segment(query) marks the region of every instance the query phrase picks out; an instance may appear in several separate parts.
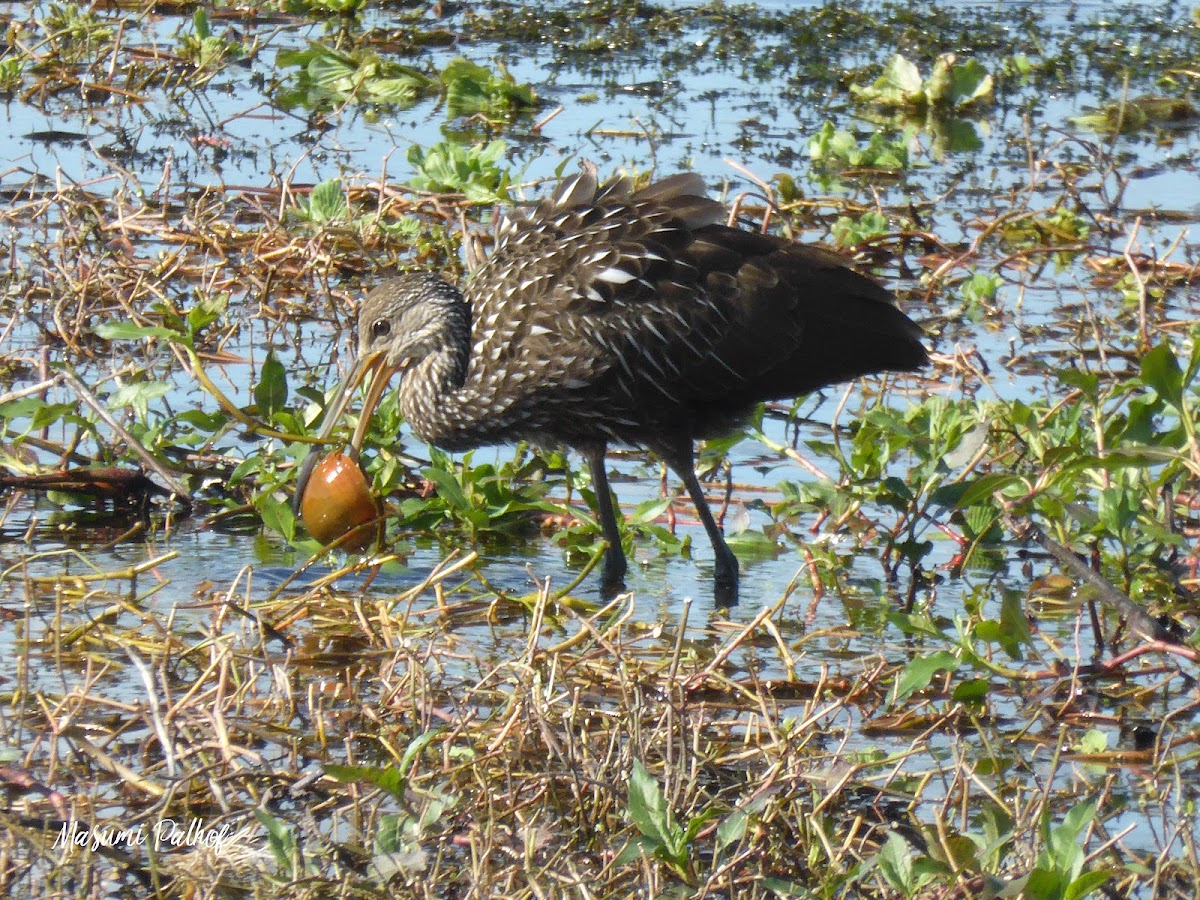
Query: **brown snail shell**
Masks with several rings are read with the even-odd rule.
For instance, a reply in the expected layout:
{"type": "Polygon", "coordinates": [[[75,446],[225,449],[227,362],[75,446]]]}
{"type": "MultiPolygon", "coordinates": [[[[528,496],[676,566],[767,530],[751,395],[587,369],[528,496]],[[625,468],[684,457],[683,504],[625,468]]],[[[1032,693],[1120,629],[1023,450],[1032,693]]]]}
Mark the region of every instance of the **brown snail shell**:
{"type": "Polygon", "coordinates": [[[323,544],[329,544],[353,531],[352,535],[339,545],[342,550],[353,551],[364,550],[376,537],[379,530],[366,524],[380,518],[380,507],[371,495],[369,482],[358,463],[346,453],[334,452],[317,462],[305,488],[304,495],[301,499],[301,518],[310,534],[323,544]]]}

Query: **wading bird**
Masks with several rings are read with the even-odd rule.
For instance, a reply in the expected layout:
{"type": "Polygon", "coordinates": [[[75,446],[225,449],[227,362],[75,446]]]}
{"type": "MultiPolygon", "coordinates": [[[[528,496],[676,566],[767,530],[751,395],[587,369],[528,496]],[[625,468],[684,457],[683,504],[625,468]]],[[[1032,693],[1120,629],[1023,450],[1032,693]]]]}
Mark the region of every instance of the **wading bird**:
{"type": "MultiPolygon", "coordinates": [[[[574,447],[588,460],[602,534],[607,542],[602,589],[609,594],[621,588],[627,567],[605,465],[606,448],[614,444],[649,448],[682,478],[715,551],[715,594],[720,603],[737,600],[738,564],[710,510],[694,469],[694,440],[730,433],[763,401],[788,398],[874,372],[916,370],[928,362],[920,328],[895,307],[893,295],[873,279],[855,272],[833,251],[725,225],[726,207],[708,196],[700,175],[678,174],[635,191],[625,177],[600,183],[588,171],[561,182],[553,194],[527,209],[510,211],[499,223],[492,253],[461,289],[430,272],[408,272],[383,283],[367,294],[358,316],[359,358],[326,413],[322,436],[328,438],[358,385],[372,376],[351,446],[358,453],[371,415],[394,373],[400,372],[399,399],[402,413],[417,437],[451,451],[517,440],[574,447]]],[[[308,481],[309,463],[296,486],[297,509],[308,481]]]]}

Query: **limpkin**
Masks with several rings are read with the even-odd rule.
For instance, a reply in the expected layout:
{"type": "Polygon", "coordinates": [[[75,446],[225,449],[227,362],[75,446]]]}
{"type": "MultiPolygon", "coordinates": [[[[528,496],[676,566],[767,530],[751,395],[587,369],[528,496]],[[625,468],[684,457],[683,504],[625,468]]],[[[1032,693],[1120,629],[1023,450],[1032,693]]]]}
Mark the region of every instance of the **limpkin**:
{"type": "MultiPolygon", "coordinates": [[[[393,374],[401,370],[400,409],[417,437],[451,451],[521,439],[576,448],[588,461],[602,534],[607,543],[602,588],[608,594],[622,587],[626,563],[605,466],[606,447],[612,444],[647,447],[681,477],[714,548],[717,600],[736,602],[739,565],[714,518],[694,470],[694,440],[729,433],[764,400],[791,398],[827,385],[886,370],[915,370],[928,362],[920,328],[896,308],[892,294],[873,279],[854,271],[833,251],[727,226],[725,205],[708,197],[701,177],[682,173],[635,191],[626,177],[599,183],[588,171],[561,182],[550,198],[501,218],[491,254],[461,290],[431,272],[402,273],[368,293],[358,315],[359,353],[355,364],[326,412],[322,436],[328,439],[358,384],[372,375],[351,446],[358,452],[371,415],[393,374]]],[[[308,465],[296,489],[297,506],[307,483],[308,465]]]]}

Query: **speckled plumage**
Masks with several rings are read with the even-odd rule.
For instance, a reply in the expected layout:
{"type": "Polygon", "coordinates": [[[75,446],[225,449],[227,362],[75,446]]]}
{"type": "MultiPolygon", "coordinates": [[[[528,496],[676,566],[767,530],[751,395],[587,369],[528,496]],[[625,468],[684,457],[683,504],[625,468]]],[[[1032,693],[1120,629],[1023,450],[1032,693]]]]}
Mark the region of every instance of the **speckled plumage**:
{"type": "Polygon", "coordinates": [[[405,273],[369,293],[359,314],[360,358],[378,357],[388,371],[405,368],[399,389],[402,411],[418,437],[452,450],[518,439],[577,447],[588,457],[596,484],[603,530],[610,543],[604,581],[618,585],[626,569],[603,463],[605,448],[612,443],[648,446],[683,477],[716,549],[718,596],[729,602],[736,598],[737,564],[714,523],[692,468],[693,440],[729,431],[761,401],[793,397],[822,386],[883,370],[915,370],[928,362],[918,327],[894,307],[891,293],[828,250],[725,226],[724,205],[708,198],[699,175],[677,175],[634,192],[623,178],[600,185],[586,172],[562,183],[553,195],[525,211],[512,211],[499,223],[493,252],[460,291],[430,273],[405,273]]]}

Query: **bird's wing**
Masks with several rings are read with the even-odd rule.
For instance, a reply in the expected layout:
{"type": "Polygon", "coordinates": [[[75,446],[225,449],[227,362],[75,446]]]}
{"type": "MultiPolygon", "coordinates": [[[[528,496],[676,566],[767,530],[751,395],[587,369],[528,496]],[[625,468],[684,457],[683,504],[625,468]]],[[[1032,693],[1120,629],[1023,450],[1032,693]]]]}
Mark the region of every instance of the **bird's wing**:
{"type": "Polygon", "coordinates": [[[882,370],[911,370],[927,362],[920,329],[896,308],[893,294],[875,280],[850,268],[844,257],[820,246],[796,243],[783,238],[718,226],[699,230],[683,257],[703,273],[709,296],[729,321],[710,352],[713,365],[702,365],[688,374],[693,397],[710,397],[733,406],[797,396],[817,388],[882,370]]]}
{"type": "Polygon", "coordinates": [[[829,250],[725,226],[723,205],[706,197],[698,175],[677,175],[635,192],[624,179],[598,185],[589,173],[563,182],[557,191],[527,213],[510,215],[498,229],[496,249],[467,289],[474,315],[471,365],[499,380],[488,402],[498,405],[539,404],[535,414],[556,415],[560,401],[575,415],[589,408],[610,419],[632,409],[643,422],[658,405],[665,414],[704,417],[701,407],[714,405],[735,412],[761,400],[796,396],[820,386],[887,369],[913,369],[925,362],[919,329],[894,307],[892,294],[875,281],[848,268],[842,258],[829,250]],[[580,391],[596,391],[598,402],[590,406],[577,402],[580,391]]]}
{"type": "Polygon", "coordinates": [[[630,387],[658,384],[669,399],[673,358],[680,354],[708,355],[722,327],[720,308],[696,288],[701,272],[682,260],[696,231],[724,218],[724,206],[704,196],[704,182],[697,175],[678,175],[634,192],[623,178],[598,185],[592,175],[585,173],[563,182],[552,197],[542,200],[530,212],[509,214],[498,227],[493,253],[466,288],[473,314],[471,363],[479,374],[506,372],[504,396],[556,396],[615,380],[630,387]]]}

